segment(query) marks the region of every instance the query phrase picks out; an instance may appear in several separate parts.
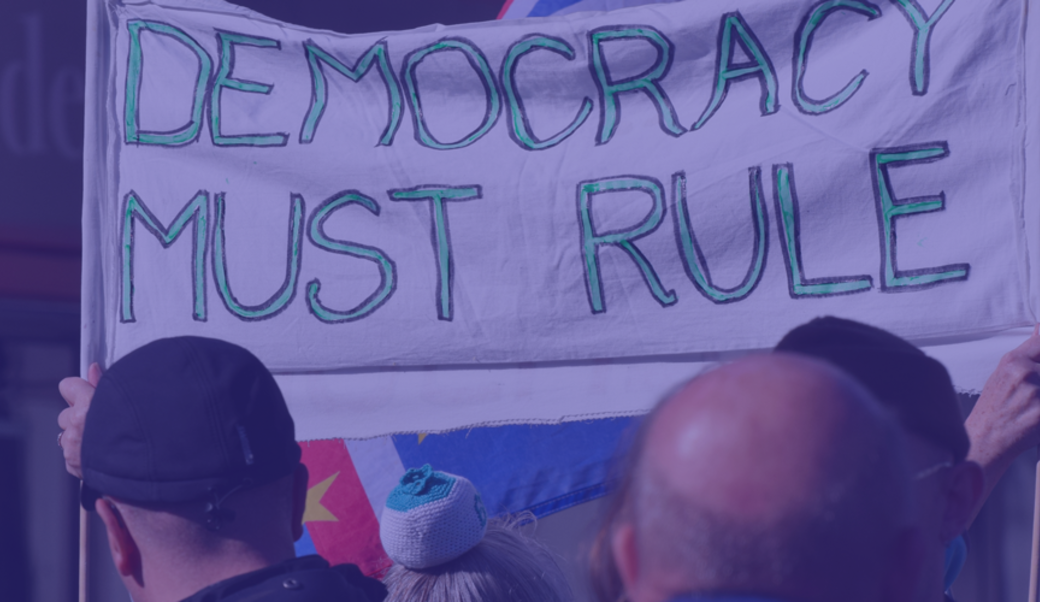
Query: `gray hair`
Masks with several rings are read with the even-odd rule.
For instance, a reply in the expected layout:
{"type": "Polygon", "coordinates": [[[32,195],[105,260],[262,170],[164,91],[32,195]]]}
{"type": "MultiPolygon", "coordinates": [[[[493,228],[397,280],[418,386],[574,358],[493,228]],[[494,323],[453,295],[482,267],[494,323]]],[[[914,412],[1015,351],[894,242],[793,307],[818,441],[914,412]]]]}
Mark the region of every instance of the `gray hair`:
{"type": "Polygon", "coordinates": [[[573,598],[570,588],[553,554],[543,545],[521,530],[521,525],[529,522],[534,518],[528,513],[514,518],[494,518],[489,520],[485,536],[479,544],[458,558],[443,564],[425,569],[409,569],[400,565],[391,566],[384,580],[389,592],[385,602],[571,602],[573,598]]]}

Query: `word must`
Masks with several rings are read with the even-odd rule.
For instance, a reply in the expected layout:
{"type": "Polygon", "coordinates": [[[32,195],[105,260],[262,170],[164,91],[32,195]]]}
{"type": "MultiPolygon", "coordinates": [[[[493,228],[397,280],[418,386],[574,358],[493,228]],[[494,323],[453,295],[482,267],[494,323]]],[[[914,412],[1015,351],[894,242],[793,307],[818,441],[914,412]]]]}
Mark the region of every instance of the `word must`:
{"type": "MultiPolygon", "coordinates": [[[[282,286],[262,304],[252,306],[241,303],[231,290],[225,250],[225,193],[197,192],[168,225],[163,225],[135,191],[125,195],[122,230],[121,295],[121,322],[134,322],[134,259],[136,223],[140,224],[167,249],[190,228],[192,241],[193,319],[206,321],[207,255],[212,258],[212,272],[220,298],[229,313],[245,321],[270,319],[291,305],[298,287],[304,238],[320,250],[373,262],[380,274],[380,284],[361,303],[350,309],[332,309],[320,298],[321,282],[317,277],[306,284],[306,302],[311,313],[321,322],[333,324],[360,320],[372,314],[394,295],[398,278],[395,262],[380,248],[331,238],[323,227],[332,213],[356,205],[379,217],[382,208],[374,198],[356,190],[344,190],[323,201],[305,222],[305,200],[300,194],[291,194],[286,273],[282,286]],[[211,201],[214,207],[213,228],[209,228],[211,201]]],[[[656,231],[666,218],[666,189],[660,181],[650,176],[622,175],[581,182],[576,186],[577,226],[589,308],[594,315],[607,311],[598,253],[605,247],[617,247],[634,262],[651,294],[663,308],[678,303],[677,294],[663,283],[656,269],[639,248],[636,242],[656,231]],[[601,195],[635,191],[652,199],[651,211],[638,223],[625,229],[601,233],[596,230],[592,217],[594,200],[601,195]]],[[[887,292],[910,291],[969,278],[970,266],[964,263],[914,270],[898,269],[896,219],[945,209],[945,195],[898,199],[890,181],[889,169],[941,160],[951,153],[945,141],[871,151],[870,162],[880,246],[880,290],[887,292]]],[[[698,291],[715,305],[738,302],[753,294],[766,269],[769,241],[769,214],[763,188],[761,166],[747,170],[753,234],[752,260],[742,282],[732,289],[715,285],[704,254],[692,227],[687,201],[685,172],[672,174],[672,210],[676,245],[686,275],[698,291]]],[[[773,203],[791,299],[802,299],[862,293],[875,287],[872,275],[807,278],[801,253],[801,230],[793,164],[772,165],[773,203]]],[[[438,320],[453,320],[453,253],[448,222],[449,205],[483,198],[481,186],[442,186],[438,185],[386,191],[391,202],[428,202],[431,218],[431,240],[437,273],[436,308],[438,320]]]]}

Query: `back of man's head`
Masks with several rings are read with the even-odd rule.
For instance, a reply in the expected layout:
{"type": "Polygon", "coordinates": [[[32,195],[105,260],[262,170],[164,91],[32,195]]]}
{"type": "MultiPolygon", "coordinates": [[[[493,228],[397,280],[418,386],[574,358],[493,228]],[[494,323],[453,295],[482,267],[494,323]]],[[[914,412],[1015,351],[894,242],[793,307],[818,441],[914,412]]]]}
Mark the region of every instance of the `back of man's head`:
{"type": "Polygon", "coordinates": [[[966,458],[969,448],[969,440],[954,386],[945,367],[909,342],[889,332],[867,324],[837,317],[826,316],[814,319],[791,330],[778,343],[775,350],[784,353],[795,353],[819,359],[837,367],[864,385],[879,402],[893,411],[905,429],[940,450],[947,451],[958,463],[966,458]]]}
{"type": "Polygon", "coordinates": [[[292,552],[291,542],[295,539],[292,532],[294,477],[290,475],[265,484],[238,491],[223,501],[221,508],[232,520],[223,522],[219,530],[212,529],[206,509],[211,502],[203,500],[173,503],[133,503],[112,499],[127,526],[142,549],[163,556],[163,562],[177,564],[187,568],[217,562],[240,555],[245,550],[269,549],[269,554],[284,554],[292,552]]]}
{"type": "Polygon", "coordinates": [[[89,510],[97,509],[106,525],[116,566],[136,600],[180,599],[218,581],[294,557],[293,541],[300,535],[307,476],[300,462],[301,450],[295,441],[293,421],[272,375],[256,357],[241,347],[222,341],[196,337],[178,337],[154,341],[126,355],[107,370],[98,383],[84,427],[82,447],[83,484],[82,503],[89,510]]]}
{"type": "Polygon", "coordinates": [[[892,562],[909,519],[909,476],[896,423],[851,378],[811,359],[776,354],[741,360],[698,377],[666,401],[648,418],[636,461],[624,524],[615,531],[614,550],[630,597],[637,602],[659,602],[685,593],[750,594],[806,602],[890,600],[899,577],[892,572],[892,562]]]}

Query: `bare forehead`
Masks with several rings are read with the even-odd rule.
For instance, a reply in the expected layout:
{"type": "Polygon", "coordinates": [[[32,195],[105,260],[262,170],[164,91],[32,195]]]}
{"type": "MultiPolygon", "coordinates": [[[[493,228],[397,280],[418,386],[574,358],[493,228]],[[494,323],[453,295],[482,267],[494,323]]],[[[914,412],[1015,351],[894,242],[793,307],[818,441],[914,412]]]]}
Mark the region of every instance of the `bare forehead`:
{"type": "Polygon", "coordinates": [[[701,375],[663,403],[651,419],[647,438],[648,454],[680,452],[674,445],[724,445],[728,440],[745,441],[752,445],[761,438],[788,437],[828,438],[838,423],[846,423],[856,415],[872,414],[870,396],[850,378],[830,366],[811,359],[780,354],[772,354],[746,358],[701,375]]]}
{"type": "Polygon", "coordinates": [[[869,403],[869,399],[858,399],[862,391],[838,371],[812,360],[771,355],[744,359],[701,376],[664,403],[652,419],[645,442],[642,467],[669,484],[668,488],[724,513],[730,511],[763,517],[797,503],[803,496],[799,493],[825,478],[827,458],[852,429],[873,422],[861,403],[869,403]]]}
{"type": "Polygon", "coordinates": [[[661,413],[690,407],[707,409],[718,405],[728,407],[747,405],[760,405],[759,400],[781,402],[798,402],[810,405],[816,397],[858,397],[867,396],[866,392],[850,377],[824,362],[791,354],[774,353],[747,357],[714,369],[697,377],[666,401],[661,413]]]}

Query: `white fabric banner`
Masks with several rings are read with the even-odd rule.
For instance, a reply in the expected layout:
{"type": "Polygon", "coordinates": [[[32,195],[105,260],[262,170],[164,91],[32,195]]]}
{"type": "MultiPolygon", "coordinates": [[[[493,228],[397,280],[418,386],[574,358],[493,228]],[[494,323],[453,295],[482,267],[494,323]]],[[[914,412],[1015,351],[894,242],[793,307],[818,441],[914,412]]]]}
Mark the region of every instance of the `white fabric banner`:
{"type": "Polygon", "coordinates": [[[986,336],[1031,324],[1035,315],[1036,160],[1035,101],[1027,101],[1025,1],[826,0],[700,0],[595,13],[354,36],[300,28],[216,0],[94,1],[91,8],[84,223],[84,360],[109,363],[150,340],[179,333],[218,337],[245,345],[277,373],[307,435],[366,437],[390,432],[639,412],[701,362],[771,346],[796,324],[826,313],[863,320],[922,343],[957,344],[956,357],[978,366],[986,336]]]}

